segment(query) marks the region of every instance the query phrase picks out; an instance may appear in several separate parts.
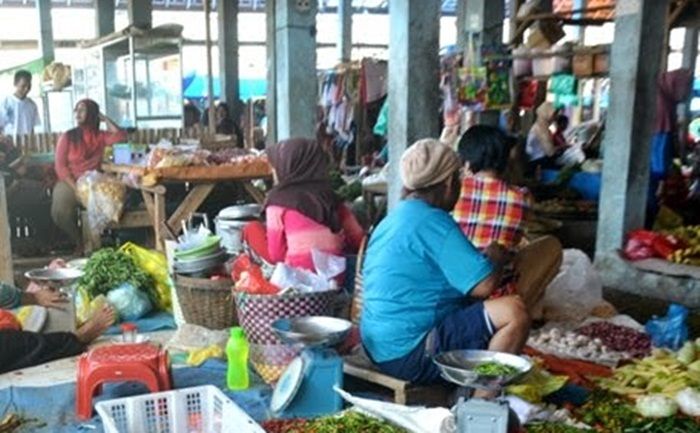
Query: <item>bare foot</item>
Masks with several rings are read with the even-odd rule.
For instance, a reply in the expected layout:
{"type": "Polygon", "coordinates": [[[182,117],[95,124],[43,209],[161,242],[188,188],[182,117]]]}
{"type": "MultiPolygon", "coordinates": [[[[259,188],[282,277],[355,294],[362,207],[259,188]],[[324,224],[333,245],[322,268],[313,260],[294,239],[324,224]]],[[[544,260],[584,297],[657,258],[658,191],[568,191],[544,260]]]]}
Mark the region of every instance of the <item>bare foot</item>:
{"type": "Polygon", "coordinates": [[[115,311],[109,306],[104,306],[101,310],[96,313],[76,331],[76,335],[79,341],[80,341],[84,344],[89,344],[104,333],[115,321],[115,311]]]}

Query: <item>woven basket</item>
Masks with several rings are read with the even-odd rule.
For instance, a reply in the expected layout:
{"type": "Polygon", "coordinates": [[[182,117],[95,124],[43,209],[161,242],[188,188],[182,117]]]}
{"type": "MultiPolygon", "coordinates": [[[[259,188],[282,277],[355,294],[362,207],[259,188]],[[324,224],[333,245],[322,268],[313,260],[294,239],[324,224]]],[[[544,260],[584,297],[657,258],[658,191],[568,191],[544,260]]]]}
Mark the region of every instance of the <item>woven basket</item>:
{"type": "Polygon", "coordinates": [[[282,343],[271,328],[272,323],[279,319],[323,315],[331,315],[333,303],[339,291],[331,290],[322,292],[285,295],[281,296],[269,295],[253,295],[245,293],[235,293],[236,308],[240,322],[250,343],[266,345],[278,345],[282,343]]]}
{"type": "Polygon", "coordinates": [[[187,277],[176,274],[174,283],[177,296],[184,318],[187,323],[203,326],[210,329],[224,329],[237,325],[238,321],[231,291],[233,284],[232,280],[228,279],[215,280],[187,277]]]}

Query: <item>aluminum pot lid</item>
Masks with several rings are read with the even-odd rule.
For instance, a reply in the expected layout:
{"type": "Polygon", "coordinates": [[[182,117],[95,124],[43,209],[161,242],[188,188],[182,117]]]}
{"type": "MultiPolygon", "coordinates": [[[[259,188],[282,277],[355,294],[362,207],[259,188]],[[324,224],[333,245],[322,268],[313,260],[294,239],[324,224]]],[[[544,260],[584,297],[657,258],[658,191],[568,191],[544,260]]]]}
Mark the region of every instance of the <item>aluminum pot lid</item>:
{"type": "Polygon", "coordinates": [[[304,362],[301,356],[298,356],[288,365],[274,389],[271,399],[270,407],[273,413],[280,413],[285,410],[294,399],[301,386],[304,379],[304,362]]]}
{"type": "Polygon", "coordinates": [[[261,214],[262,210],[262,205],[258,204],[246,204],[244,205],[238,205],[227,207],[221,210],[218,215],[218,219],[229,219],[252,218],[256,218],[261,214]]]}

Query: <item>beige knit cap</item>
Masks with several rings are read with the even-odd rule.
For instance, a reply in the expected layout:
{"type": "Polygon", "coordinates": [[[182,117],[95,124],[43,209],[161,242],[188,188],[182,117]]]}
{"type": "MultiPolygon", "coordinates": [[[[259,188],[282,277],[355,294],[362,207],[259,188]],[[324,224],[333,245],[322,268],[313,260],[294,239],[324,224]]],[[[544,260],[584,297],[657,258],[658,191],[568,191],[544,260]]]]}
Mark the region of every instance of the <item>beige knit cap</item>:
{"type": "Polygon", "coordinates": [[[438,184],[446,180],[461,167],[460,159],[455,151],[446,145],[435,139],[428,138],[417,141],[404,152],[401,159],[401,177],[405,188],[412,190],[417,190],[438,184]]]}

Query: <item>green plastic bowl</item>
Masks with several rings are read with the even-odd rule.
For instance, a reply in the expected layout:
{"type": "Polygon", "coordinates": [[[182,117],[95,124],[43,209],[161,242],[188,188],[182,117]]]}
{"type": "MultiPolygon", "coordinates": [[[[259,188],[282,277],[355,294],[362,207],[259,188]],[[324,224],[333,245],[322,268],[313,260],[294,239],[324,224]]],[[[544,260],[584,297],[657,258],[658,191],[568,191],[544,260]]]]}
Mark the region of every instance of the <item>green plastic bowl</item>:
{"type": "Polygon", "coordinates": [[[204,257],[212,254],[216,252],[220,247],[221,237],[216,235],[211,235],[201,244],[196,247],[185,250],[177,250],[175,253],[175,257],[179,259],[194,259],[204,257]]]}

